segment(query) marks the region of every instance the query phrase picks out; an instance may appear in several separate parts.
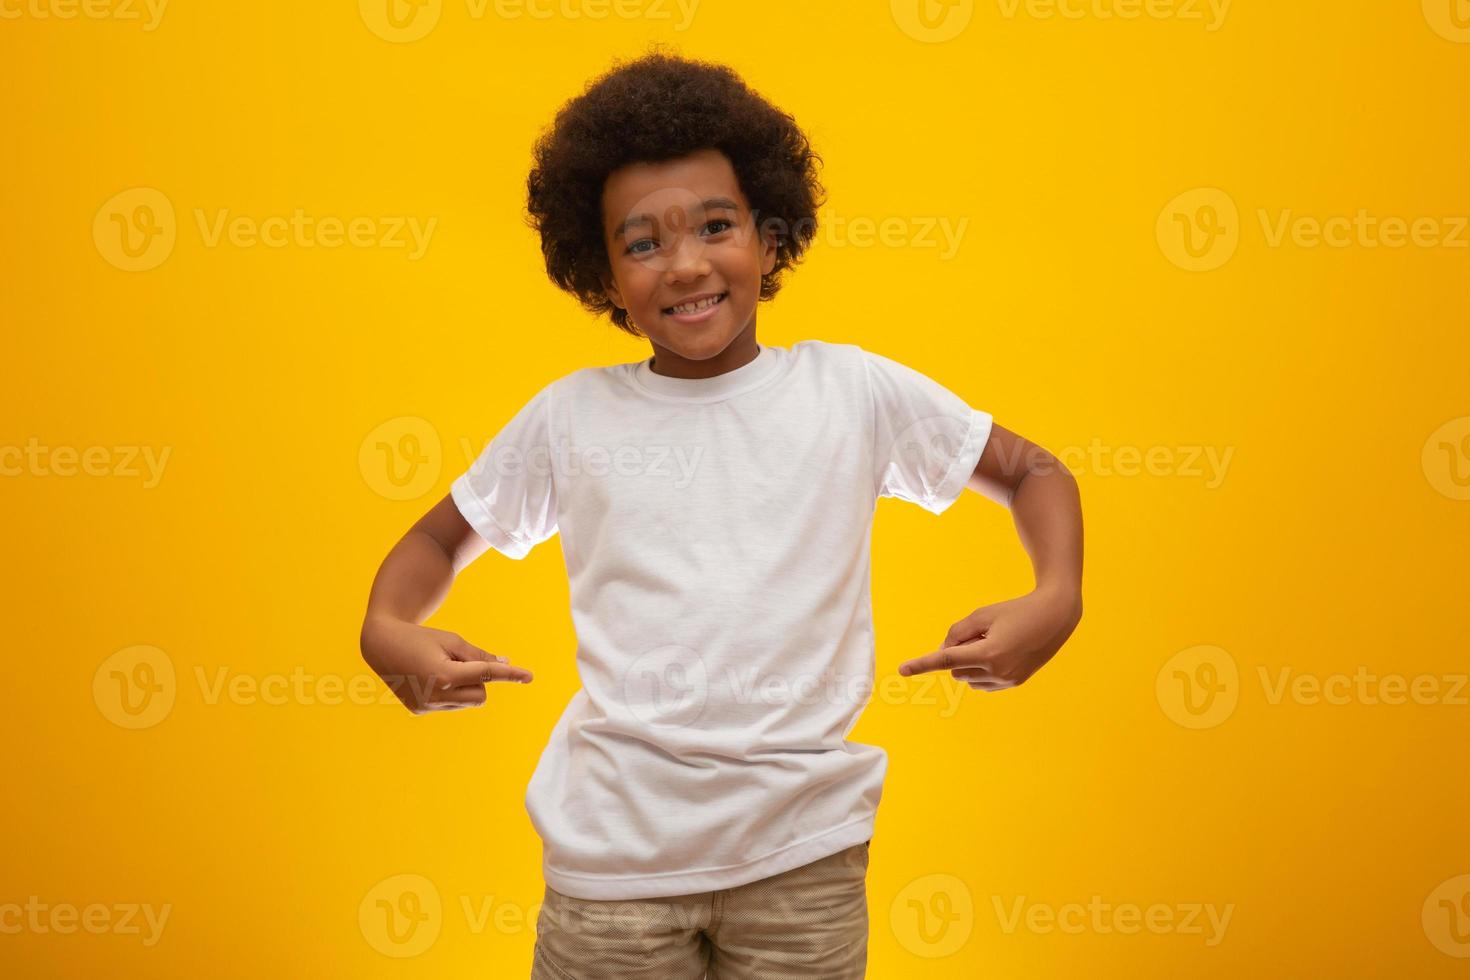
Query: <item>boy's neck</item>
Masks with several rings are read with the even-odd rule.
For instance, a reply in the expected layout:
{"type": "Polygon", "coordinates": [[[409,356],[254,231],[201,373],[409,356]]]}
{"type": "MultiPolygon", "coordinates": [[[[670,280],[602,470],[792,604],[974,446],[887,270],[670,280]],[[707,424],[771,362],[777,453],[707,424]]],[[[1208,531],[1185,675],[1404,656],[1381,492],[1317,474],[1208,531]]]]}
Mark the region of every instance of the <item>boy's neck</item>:
{"type": "Polygon", "coordinates": [[[728,346],[717,355],[701,360],[685,358],[650,340],[654,353],[648,367],[653,373],[674,378],[693,379],[711,378],[737,369],[753,361],[760,354],[753,324],[731,341],[728,346]]]}

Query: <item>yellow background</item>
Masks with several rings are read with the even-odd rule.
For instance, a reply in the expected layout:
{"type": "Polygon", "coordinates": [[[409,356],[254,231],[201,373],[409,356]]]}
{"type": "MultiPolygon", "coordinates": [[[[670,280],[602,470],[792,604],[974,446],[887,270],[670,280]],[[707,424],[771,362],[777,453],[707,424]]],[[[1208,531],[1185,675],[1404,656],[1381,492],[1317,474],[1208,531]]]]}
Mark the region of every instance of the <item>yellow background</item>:
{"type": "MultiPolygon", "coordinates": [[[[611,8],[559,0],[545,17],[445,0],[421,39],[398,40],[372,3],[169,4],[157,24],[74,12],[63,0],[4,0],[0,31],[5,360],[0,444],[109,449],[110,471],[62,476],[30,462],[3,478],[6,759],[0,903],[170,907],[162,936],[27,928],[0,936],[0,970],[11,976],[527,976],[543,878],[522,794],[553,721],[577,686],[562,555],[553,541],[516,563],[492,552],[468,569],[432,621],[535,671],[532,686],[493,685],[485,709],[420,717],[321,685],[362,678],[357,635],[371,577],[389,548],[524,401],[553,377],[650,353],[554,290],[521,212],[531,143],[559,105],[612,62],[660,41],[683,54],[726,62],[804,125],[824,159],[825,217],[911,229],[885,244],[825,226],[807,260],[759,315],[762,342],[849,341],[911,364],[1054,453],[1074,450],[1086,519],[1086,617],[1058,658],[1018,691],[975,693],[942,674],[872,702],[851,738],[887,747],[891,764],[871,853],[872,977],[1465,976],[1470,969],[1466,767],[1465,703],[1321,703],[1272,693],[1280,675],[1438,677],[1443,695],[1468,668],[1464,604],[1470,411],[1466,243],[1332,246],[1267,234],[1282,215],[1432,218],[1444,237],[1470,212],[1470,28],[1458,29],[1448,2],[1233,3],[1219,22],[1201,2],[1125,19],[1107,0],[1071,0],[1078,18],[1000,2],[915,5],[703,1],[687,23],[672,2],[611,8]],[[292,215],[437,220],[428,249],[209,244],[195,217],[292,215]],[[1225,934],[1003,926],[1020,897],[1063,914],[1070,903],[1232,907],[1225,934]],[[153,268],[126,272],[106,244],[115,194],[153,188],[173,207],[174,249],[153,268]],[[166,713],[144,728],[121,725],[113,679],[132,676],[140,645],[174,668],[166,713]],[[408,427],[428,430],[421,492],[404,500],[373,455],[408,427]],[[380,934],[376,900],[398,901],[407,880],[426,909],[414,950],[380,934]],[[1229,713],[1194,728],[1181,699],[1205,656],[1229,713]],[[213,690],[220,677],[269,684],[310,677],[278,704],[213,690]],[[1085,452],[1159,449],[1164,469],[1132,475],[1085,452]],[[115,446],[170,452],[157,485],[130,474],[115,446]],[[1170,232],[1191,222],[1221,248],[1197,271],[1170,232]],[[965,228],[952,256],[916,234],[924,221],[965,228]],[[1187,447],[1233,454],[1216,481],[1187,447]]],[[[1004,509],[970,493],[939,519],[892,499],[880,503],[873,543],[879,679],[938,644],[953,620],[1031,587],[1029,564],[1004,509]]]]}

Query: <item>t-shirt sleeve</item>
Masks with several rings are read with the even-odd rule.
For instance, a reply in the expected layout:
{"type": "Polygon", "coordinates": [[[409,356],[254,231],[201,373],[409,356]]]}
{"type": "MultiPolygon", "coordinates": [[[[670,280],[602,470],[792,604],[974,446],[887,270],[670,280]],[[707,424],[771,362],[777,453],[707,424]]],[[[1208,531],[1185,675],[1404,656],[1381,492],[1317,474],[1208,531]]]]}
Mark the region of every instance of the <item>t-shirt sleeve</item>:
{"type": "Polygon", "coordinates": [[[939,515],[957,499],[975,468],[989,438],[993,416],[972,407],[958,395],[927,376],[885,356],[862,350],[871,398],[874,439],[874,478],[877,495],[905,499],[939,515]]]}
{"type": "Polygon", "coordinates": [[[464,519],[496,550],[515,560],[525,557],[533,547],[557,532],[556,502],[551,433],[551,384],[532,397],[492,438],[469,469],[453,481],[450,493],[464,519]]]}

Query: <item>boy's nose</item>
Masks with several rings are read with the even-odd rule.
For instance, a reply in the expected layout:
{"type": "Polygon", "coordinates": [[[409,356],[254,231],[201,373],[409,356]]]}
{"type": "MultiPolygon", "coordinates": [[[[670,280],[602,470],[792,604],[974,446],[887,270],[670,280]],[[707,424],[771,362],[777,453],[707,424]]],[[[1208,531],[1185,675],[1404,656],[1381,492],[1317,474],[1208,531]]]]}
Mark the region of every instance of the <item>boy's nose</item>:
{"type": "Polygon", "coordinates": [[[710,270],[705,243],[697,238],[686,236],[671,254],[665,278],[670,283],[689,281],[707,275],[710,270]]]}

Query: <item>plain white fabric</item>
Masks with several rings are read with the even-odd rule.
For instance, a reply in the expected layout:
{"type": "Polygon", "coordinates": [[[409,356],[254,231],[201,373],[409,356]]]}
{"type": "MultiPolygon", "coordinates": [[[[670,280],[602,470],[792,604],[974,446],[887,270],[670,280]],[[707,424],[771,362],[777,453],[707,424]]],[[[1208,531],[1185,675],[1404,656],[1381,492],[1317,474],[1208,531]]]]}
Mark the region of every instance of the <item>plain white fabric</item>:
{"type": "Polygon", "coordinates": [[[572,897],[609,900],[683,895],[729,888],[795,868],[871,838],[887,764],[883,749],[846,740],[873,691],[875,654],[869,586],[870,531],[877,496],[892,496],[941,514],[960,495],[989,438],[991,418],[936,381],[904,365],[854,345],[807,340],[786,348],[761,345],[755,360],[711,379],[684,379],[655,374],[645,361],[576,371],[545,386],[507,422],[450,490],[462,515],[496,550],[515,559],[557,534],[567,568],[580,686],[556,723],[526,790],[526,808],[542,842],[546,884],[572,897]]]}

